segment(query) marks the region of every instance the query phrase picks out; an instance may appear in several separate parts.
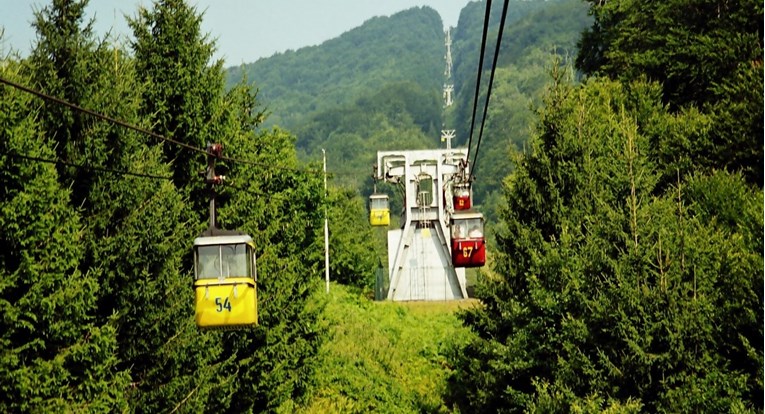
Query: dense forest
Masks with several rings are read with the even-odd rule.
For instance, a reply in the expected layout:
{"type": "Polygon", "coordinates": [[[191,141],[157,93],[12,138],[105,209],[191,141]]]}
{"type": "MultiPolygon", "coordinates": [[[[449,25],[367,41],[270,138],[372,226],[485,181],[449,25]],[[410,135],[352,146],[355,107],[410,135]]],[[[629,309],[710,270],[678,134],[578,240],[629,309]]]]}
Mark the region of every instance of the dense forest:
{"type": "MultiPolygon", "coordinates": [[[[200,28],[204,15],[185,0],[157,0],[128,18],[132,39],[123,47],[95,35],[84,15],[88,0],[52,0],[35,13],[36,44],[28,57],[10,51],[0,58],[0,183],[0,412],[762,412],[763,408],[763,4],[752,1],[510,1],[473,188],[492,232],[489,265],[477,273],[476,300],[430,305],[371,301],[376,269],[385,261],[384,232],[368,227],[364,198],[371,190],[370,165],[377,150],[435,148],[443,127],[457,129],[457,145],[467,145],[477,70],[488,80],[494,48],[478,63],[486,1],[467,2],[452,33],[456,105],[443,108],[444,32],[438,12],[424,6],[377,18],[322,44],[230,68],[212,58],[215,45],[200,28]],[[208,226],[208,197],[200,173],[206,165],[205,145],[222,142],[226,157],[217,166],[228,178],[217,202],[218,225],[250,233],[257,245],[259,326],[244,331],[201,331],[194,325],[192,240],[208,226]],[[324,293],[323,221],[330,222],[331,294],[324,293]],[[321,150],[326,150],[330,180],[325,192],[321,150]]],[[[487,46],[496,43],[503,2],[492,2],[487,46]]]]}

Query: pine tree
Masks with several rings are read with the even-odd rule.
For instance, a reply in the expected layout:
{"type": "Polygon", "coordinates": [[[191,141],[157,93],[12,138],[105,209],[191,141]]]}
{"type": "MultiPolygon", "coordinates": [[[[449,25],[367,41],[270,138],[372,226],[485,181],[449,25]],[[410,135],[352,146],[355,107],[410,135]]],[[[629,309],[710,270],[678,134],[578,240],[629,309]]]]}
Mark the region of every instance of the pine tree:
{"type": "Polygon", "coordinates": [[[619,83],[593,80],[576,88],[558,82],[550,91],[530,153],[518,156],[516,172],[507,180],[504,226],[497,236],[499,247],[494,271],[501,277],[480,283],[478,294],[486,307],[466,313],[465,320],[481,337],[455,354],[459,365],[452,379],[452,397],[456,405],[468,411],[518,412],[523,410],[568,411],[590,407],[631,412],[642,409],[652,412],[717,411],[729,408],[762,409],[761,352],[754,349],[762,342],[762,303],[761,244],[752,235],[762,231],[761,192],[748,186],[738,177],[723,173],[707,178],[703,174],[679,175],[670,187],[663,182],[664,171],[651,156],[652,132],[673,129],[689,135],[703,134],[707,119],[699,113],[667,114],[656,85],[635,83],[623,88],[619,83]],[[746,214],[738,216],[721,210],[720,196],[733,199],[746,214]]]}
{"type": "MultiPolygon", "coordinates": [[[[35,13],[33,25],[38,33],[37,42],[28,61],[33,87],[47,94],[83,107],[92,107],[90,99],[98,93],[99,84],[92,82],[91,75],[99,72],[95,55],[103,51],[105,45],[97,43],[92,32],[92,21],[84,22],[84,14],[88,0],[53,0],[50,5],[35,13]]],[[[39,114],[44,130],[55,140],[57,157],[67,163],[102,165],[109,155],[105,148],[103,139],[93,140],[86,139],[87,131],[99,127],[96,120],[90,116],[53,102],[45,101],[39,114]]],[[[95,177],[89,171],[59,164],[60,179],[72,188],[72,205],[78,206],[87,201],[87,195],[95,177]]]]}
{"type": "MultiPolygon", "coordinates": [[[[109,145],[110,167],[142,175],[100,174],[89,196],[91,220],[87,223],[91,241],[88,245],[93,267],[98,269],[102,283],[100,311],[104,316],[114,313],[118,322],[121,366],[130,370],[133,380],[128,393],[130,403],[137,411],[171,411],[175,409],[191,412],[203,411],[209,391],[219,382],[214,378],[215,368],[210,366],[220,349],[215,335],[200,335],[194,324],[190,283],[192,277],[189,270],[190,242],[196,235],[198,227],[190,206],[172,183],[170,169],[162,159],[162,143],[151,137],[122,129],[113,132],[114,136],[109,145]]],[[[102,73],[108,87],[101,98],[109,115],[135,125],[145,123],[137,116],[140,100],[140,85],[136,84],[133,61],[115,55],[113,70],[102,73]],[[118,109],[110,110],[110,105],[121,105],[118,109]]]]}
{"type": "MultiPolygon", "coordinates": [[[[272,411],[293,398],[299,398],[307,389],[312,359],[318,349],[320,334],[315,326],[318,310],[307,307],[308,300],[315,290],[320,260],[318,225],[322,212],[321,175],[298,173],[293,137],[283,131],[275,130],[256,133],[255,128],[264,120],[255,97],[243,84],[224,94],[221,63],[209,64],[213,48],[200,33],[201,16],[181,0],[158,1],[152,11],[142,10],[138,18],[130,22],[136,37],[133,47],[136,54],[137,70],[146,86],[143,98],[142,112],[155,124],[154,131],[202,149],[207,142],[222,143],[224,155],[244,162],[218,162],[218,172],[227,176],[230,186],[217,197],[217,223],[220,228],[241,230],[250,234],[257,243],[259,327],[223,334],[223,353],[209,352],[216,360],[210,364],[220,381],[204,409],[216,411],[272,411]]],[[[173,164],[175,183],[191,196],[200,221],[206,221],[208,209],[207,198],[199,178],[191,178],[204,167],[205,160],[171,146],[165,146],[165,158],[173,164]]]]}
{"type": "Polygon", "coordinates": [[[761,92],[763,88],[763,3],[751,0],[716,2],[691,0],[645,1],[628,0],[617,2],[591,1],[591,13],[595,19],[592,27],[583,34],[576,66],[585,73],[629,81],[644,78],[662,84],[662,98],[672,111],[695,108],[712,116],[709,135],[702,141],[695,139],[685,149],[678,143],[674,143],[676,157],[692,158],[697,167],[742,171],[749,182],[763,186],[763,148],[761,144],[763,133],[763,102],[761,92]]]}
{"type": "Polygon", "coordinates": [[[245,162],[223,162],[231,187],[224,189],[218,211],[220,226],[227,229],[239,229],[251,235],[256,243],[258,287],[259,326],[251,330],[228,333],[224,336],[225,355],[235,358],[235,365],[222,371],[224,376],[230,379],[230,402],[215,405],[233,412],[273,412],[301,399],[307,391],[314,361],[323,333],[316,324],[320,309],[311,305],[310,297],[317,291],[322,272],[324,194],[321,170],[314,165],[310,171],[301,170],[298,165],[293,136],[277,128],[257,132],[253,129],[263,120],[255,97],[243,83],[227,93],[219,127],[225,132],[224,150],[226,155],[245,162]]]}
{"type": "MultiPolygon", "coordinates": [[[[136,69],[144,86],[141,113],[149,121],[153,131],[190,146],[204,149],[207,143],[221,141],[216,132],[216,106],[220,104],[224,83],[221,61],[210,63],[215,49],[214,43],[201,33],[202,16],[184,0],[158,0],[151,9],[141,9],[137,17],[128,21],[135,37],[131,45],[135,55],[136,69]]],[[[198,172],[204,169],[204,158],[178,145],[165,143],[164,148],[165,162],[172,164],[175,187],[184,190],[197,207],[202,207],[205,199],[204,187],[198,177],[198,172]]]]}
{"type": "MultiPolygon", "coordinates": [[[[103,320],[97,318],[98,278],[94,273],[79,269],[85,255],[83,227],[78,212],[69,205],[70,192],[60,184],[55,164],[56,154],[52,149],[55,144],[38,120],[39,112],[28,109],[36,106],[31,95],[5,87],[0,90],[0,129],[5,148],[0,156],[2,189],[0,197],[0,224],[2,228],[0,260],[0,382],[0,412],[92,412],[123,411],[128,407],[122,391],[128,386],[129,374],[118,368],[116,326],[113,319],[103,320]]],[[[11,64],[0,69],[3,78],[26,84],[30,80],[17,75],[17,65],[11,64]]]]}
{"type": "MultiPolygon", "coordinates": [[[[65,150],[58,156],[78,164],[117,171],[112,173],[83,168],[65,169],[64,183],[74,180],[73,204],[81,207],[88,218],[83,234],[85,253],[79,269],[95,276],[99,283],[98,312],[103,321],[112,320],[117,328],[119,345],[116,351],[120,369],[127,370],[132,376],[131,386],[121,389],[135,410],[168,411],[179,409],[195,412],[204,408],[209,390],[218,382],[211,378],[216,370],[208,364],[220,350],[213,336],[199,334],[193,323],[189,285],[189,242],[196,234],[190,208],[170,181],[150,178],[172,175],[161,157],[162,143],[121,127],[69,109],[62,110],[69,118],[60,119],[61,107],[48,105],[42,113],[45,126],[65,150]]],[[[143,86],[136,75],[134,61],[125,57],[124,52],[108,46],[108,41],[95,41],[88,26],[80,27],[86,2],[57,1],[38,15],[37,25],[41,39],[30,62],[30,68],[46,92],[91,110],[134,125],[149,124],[139,116],[143,86]]]]}

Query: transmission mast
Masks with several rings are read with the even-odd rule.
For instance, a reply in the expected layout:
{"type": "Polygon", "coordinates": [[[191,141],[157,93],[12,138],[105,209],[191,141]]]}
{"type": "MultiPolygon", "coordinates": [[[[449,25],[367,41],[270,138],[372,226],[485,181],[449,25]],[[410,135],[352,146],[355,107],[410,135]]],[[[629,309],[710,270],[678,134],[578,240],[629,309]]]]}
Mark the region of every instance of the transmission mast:
{"type": "Polygon", "coordinates": [[[445,103],[445,107],[450,107],[453,103],[452,94],[453,96],[454,86],[451,79],[452,62],[451,49],[451,45],[450,30],[448,27],[445,33],[445,39],[446,53],[445,58],[446,62],[446,66],[444,74],[445,76],[445,82],[443,92],[445,103]]]}
{"type": "MultiPolygon", "coordinates": [[[[445,108],[450,107],[453,103],[453,99],[452,99],[454,88],[451,78],[452,61],[451,52],[451,45],[450,28],[446,28],[445,37],[446,55],[445,53],[446,66],[444,74],[445,76],[445,80],[443,94],[445,108]]],[[[452,140],[456,137],[456,130],[452,129],[443,129],[441,132],[441,141],[446,143],[446,149],[451,149],[452,140]]]]}

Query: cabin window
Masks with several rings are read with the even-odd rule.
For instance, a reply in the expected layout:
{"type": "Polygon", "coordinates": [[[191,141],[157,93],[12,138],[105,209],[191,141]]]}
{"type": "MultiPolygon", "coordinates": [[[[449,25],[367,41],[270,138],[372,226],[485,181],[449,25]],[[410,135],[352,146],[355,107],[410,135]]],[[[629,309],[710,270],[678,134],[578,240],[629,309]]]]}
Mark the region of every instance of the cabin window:
{"type": "Polygon", "coordinates": [[[196,249],[197,253],[197,279],[209,278],[244,277],[251,277],[252,272],[251,262],[249,259],[250,248],[245,244],[240,244],[199,246],[196,249]]]}
{"type": "Polygon", "coordinates": [[[375,197],[370,199],[370,209],[373,210],[384,210],[388,209],[388,199],[385,197],[375,197]]]}
{"type": "Polygon", "coordinates": [[[454,220],[451,227],[452,236],[451,237],[455,239],[474,238],[483,238],[483,223],[481,218],[472,218],[470,219],[462,219],[454,220]]]}
{"type": "Polygon", "coordinates": [[[466,186],[457,186],[455,189],[454,193],[457,197],[464,198],[469,198],[470,194],[470,189],[466,186]]]}

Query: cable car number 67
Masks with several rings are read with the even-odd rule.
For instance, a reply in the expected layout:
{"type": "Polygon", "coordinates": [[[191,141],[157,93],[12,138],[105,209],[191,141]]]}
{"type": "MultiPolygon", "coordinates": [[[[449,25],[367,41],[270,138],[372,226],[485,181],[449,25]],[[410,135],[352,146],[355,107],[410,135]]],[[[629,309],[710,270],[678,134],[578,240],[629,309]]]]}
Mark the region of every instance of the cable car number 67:
{"type": "Polygon", "coordinates": [[[232,309],[232,308],[231,304],[228,298],[229,297],[223,298],[226,300],[221,301],[222,298],[218,297],[215,298],[215,303],[217,307],[217,312],[222,312],[224,308],[225,309],[227,309],[230,313],[232,309]]]}

